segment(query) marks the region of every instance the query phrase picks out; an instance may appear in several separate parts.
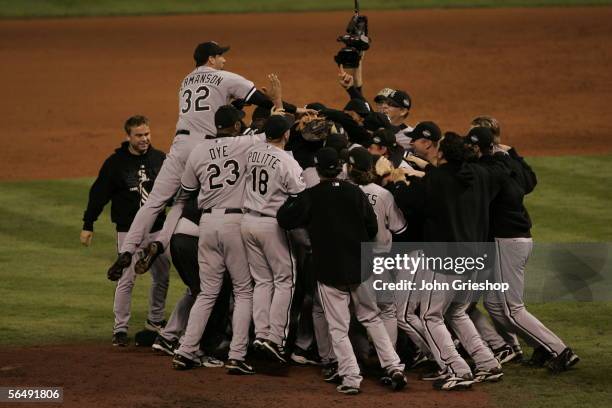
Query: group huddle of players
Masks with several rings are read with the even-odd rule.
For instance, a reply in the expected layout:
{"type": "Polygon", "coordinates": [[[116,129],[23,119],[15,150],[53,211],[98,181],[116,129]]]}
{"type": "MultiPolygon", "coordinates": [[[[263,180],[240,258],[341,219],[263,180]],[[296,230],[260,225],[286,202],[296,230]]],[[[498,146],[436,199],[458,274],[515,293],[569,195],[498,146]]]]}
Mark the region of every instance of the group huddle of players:
{"type": "MultiPolygon", "coordinates": [[[[502,364],[523,360],[519,337],[535,349],[527,363],[560,372],[579,362],[578,356],[526,309],[522,300],[525,266],[532,249],[531,222],[522,200],[537,185],[534,172],[513,147],[501,144],[500,126],[493,117],[475,117],[466,136],[442,131],[431,120],[411,126],[407,122],[412,103],[405,90],[382,88],[370,105],[362,93],[361,67],[339,71],[339,81],[350,97],[341,111],[313,102],[300,109],[282,99],[282,86],[276,75],[269,75],[269,89],[257,90],[251,81],[223,69],[228,48],[211,41],[198,45],[194,53],[196,68],[182,82],[179,91],[179,118],[173,145],[121,245],[117,261],[109,268],[109,278],[118,279],[125,268],[135,263],[136,273],[142,273],[168,254],[188,288],[164,328],[160,327],[153,349],[173,356],[173,368],[226,367],[231,374],[255,374],[255,369],[247,361],[248,351],[258,352],[280,363],[321,364],[325,381],[338,384],[338,392],[356,394],[375,350],[382,382],[397,391],[406,385],[405,370],[428,364],[436,369],[420,377],[441,390],[466,389],[479,382],[496,382],[503,377],[502,364]],[[387,254],[393,242],[493,242],[496,248],[495,278],[511,287],[507,293],[488,293],[483,301],[493,323],[472,302],[458,302],[449,294],[433,290],[415,295],[408,290],[382,300],[360,268],[360,243],[373,241],[375,253],[387,254]],[[158,216],[172,199],[174,203],[153,243],[142,244],[158,216]],[[256,105],[249,127],[245,124],[244,105],[256,105]],[[222,347],[229,350],[226,363],[211,356],[222,347]]],[[[456,274],[422,270],[404,277],[392,273],[390,278],[438,283],[458,278],[456,274]]]]}

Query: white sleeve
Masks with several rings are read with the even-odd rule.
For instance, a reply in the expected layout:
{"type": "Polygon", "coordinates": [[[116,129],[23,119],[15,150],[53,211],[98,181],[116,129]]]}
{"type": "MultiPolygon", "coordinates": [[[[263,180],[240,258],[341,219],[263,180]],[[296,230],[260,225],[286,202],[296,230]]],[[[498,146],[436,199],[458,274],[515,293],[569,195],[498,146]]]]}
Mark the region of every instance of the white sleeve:
{"type": "Polygon", "coordinates": [[[237,74],[232,73],[227,77],[228,83],[228,91],[231,96],[235,98],[240,99],[248,100],[255,91],[256,90],[255,86],[253,82],[237,74]]]}
{"type": "Polygon", "coordinates": [[[284,175],[285,179],[284,186],[285,184],[286,192],[290,195],[295,195],[299,193],[305,189],[306,185],[302,177],[302,170],[297,161],[288,155],[287,166],[287,170],[284,175]]]}

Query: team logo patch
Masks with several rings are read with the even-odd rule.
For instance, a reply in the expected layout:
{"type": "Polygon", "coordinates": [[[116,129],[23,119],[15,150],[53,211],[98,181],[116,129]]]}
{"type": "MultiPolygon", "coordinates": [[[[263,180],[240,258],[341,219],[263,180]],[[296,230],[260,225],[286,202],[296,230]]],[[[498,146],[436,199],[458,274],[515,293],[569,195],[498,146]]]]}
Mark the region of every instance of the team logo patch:
{"type": "Polygon", "coordinates": [[[429,130],[424,130],[422,134],[426,137],[429,138],[431,137],[431,132],[427,131],[429,130]]]}

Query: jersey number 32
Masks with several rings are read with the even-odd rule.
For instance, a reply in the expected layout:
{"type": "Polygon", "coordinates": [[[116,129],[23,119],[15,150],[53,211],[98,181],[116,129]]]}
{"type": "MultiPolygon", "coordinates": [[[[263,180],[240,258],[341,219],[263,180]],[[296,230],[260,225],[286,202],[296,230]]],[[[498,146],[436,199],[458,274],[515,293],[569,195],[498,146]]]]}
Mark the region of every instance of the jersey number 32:
{"type": "Polygon", "coordinates": [[[195,99],[194,99],[194,94],[191,89],[187,89],[182,93],[183,103],[181,111],[184,114],[188,113],[193,107],[196,112],[203,111],[207,111],[211,109],[210,105],[204,103],[210,94],[210,89],[206,86],[200,86],[195,92],[195,99]]]}

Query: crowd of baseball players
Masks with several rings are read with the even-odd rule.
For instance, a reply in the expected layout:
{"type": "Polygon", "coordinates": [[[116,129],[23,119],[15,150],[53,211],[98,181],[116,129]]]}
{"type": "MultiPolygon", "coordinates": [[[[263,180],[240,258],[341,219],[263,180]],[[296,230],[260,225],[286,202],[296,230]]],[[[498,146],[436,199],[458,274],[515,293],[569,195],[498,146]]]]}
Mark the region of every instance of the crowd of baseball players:
{"type": "MultiPolygon", "coordinates": [[[[348,104],[337,110],[314,101],[301,109],[283,99],[281,80],[270,73],[268,86],[258,90],[250,80],[224,69],[227,48],[211,41],[199,44],[194,51],[195,69],[184,78],[179,89],[179,116],[173,143],[167,155],[151,146],[150,120],[138,114],[125,121],[126,140],[104,163],[91,189],[80,242],[91,245],[94,223],[109,200],[117,233],[117,259],[108,271],[108,278],[115,282],[113,346],[127,346],[132,292],[137,275],[150,270],[152,280],[146,329],[156,332],[152,350],[170,355],[174,369],[225,367],[230,374],[256,374],[249,361],[255,353],[279,364],[321,365],[323,381],[336,384],[338,393],[359,394],[364,372],[376,372],[382,384],[398,391],[406,386],[406,371],[427,367],[420,377],[439,390],[469,389],[474,383],[501,381],[504,364],[518,362],[558,373],[572,367],[580,359],[560,338],[526,310],[522,298],[526,265],[532,249],[531,222],[522,199],[536,187],[536,174],[514,148],[501,143],[501,127],[494,117],[480,116],[466,122],[467,135],[441,131],[432,120],[408,125],[412,101],[407,92],[393,88],[380,89],[370,105],[362,93],[361,69],[339,69],[338,81],[348,94],[348,104]],[[401,292],[383,298],[373,290],[371,278],[361,272],[361,243],[371,242],[377,254],[386,254],[396,242],[490,242],[496,248],[492,271],[498,281],[507,283],[511,290],[485,294],[481,300],[460,301],[441,291],[401,292]],[[171,261],[187,288],[166,322],[164,313],[171,261]],[[525,360],[519,339],[534,349],[530,358],[525,360]],[[242,108],[256,106],[249,120],[242,108]]],[[[406,277],[391,270],[387,280],[404,278],[428,282],[457,280],[457,275],[421,269],[406,277]]]]}

